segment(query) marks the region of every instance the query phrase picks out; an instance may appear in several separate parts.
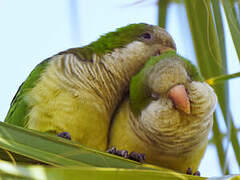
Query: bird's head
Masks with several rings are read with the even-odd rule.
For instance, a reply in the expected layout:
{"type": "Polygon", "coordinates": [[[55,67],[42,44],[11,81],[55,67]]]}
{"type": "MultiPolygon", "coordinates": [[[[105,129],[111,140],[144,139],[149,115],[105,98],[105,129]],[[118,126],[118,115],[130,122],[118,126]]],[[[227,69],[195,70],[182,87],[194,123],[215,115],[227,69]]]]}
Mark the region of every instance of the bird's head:
{"type": "Polygon", "coordinates": [[[110,53],[117,49],[124,49],[134,44],[136,51],[143,45],[145,49],[146,47],[146,52],[150,53],[152,56],[161,54],[161,53],[167,49],[176,49],[176,46],[174,41],[168,32],[158,26],[157,26],[141,23],[137,24],[131,24],[124,27],[119,28],[115,31],[114,32],[110,32],[102,36],[96,41],[90,44],[89,47],[98,55],[107,54],[105,53],[110,53]]]}
{"type": "MultiPolygon", "coordinates": [[[[160,96],[169,98],[173,103],[176,109],[190,115],[190,101],[188,95],[187,88],[189,83],[193,81],[202,81],[201,77],[196,68],[189,62],[182,59],[178,56],[174,57],[165,57],[163,56],[163,60],[158,62],[155,66],[149,69],[147,77],[147,82],[149,89],[151,93],[151,98],[157,100],[160,96]]],[[[174,54],[174,52],[169,52],[171,53],[166,53],[167,55],[174,54]]],[[[155,58],[156,60],[159,58],[155,58]]]]}
{"type": "Polygon", "coordinates": [[[141,23],[138,24],[131,24],[124,27],[118,28],[117,30],[103,35],[98,39],[90,44],[85,46],[81,48],[73,48],[64,52],[67,53],[72,53],[77,56],[79,60],[104,63],[105,67],[112,72],[122,71],[126,72],[121,77],[132,77],[132,75],[136,74],[139,70],[144,64],[151,56],[156,56],[161,54],[165,51],[171,49],[176,51],[176,46],[174,41],[168,32],[158,26],[141,23]]]}
{"type": "Polygon", "coordinates": [[[188,84],[194,81],[198,82],[202,82],[203,80],[200,74],[194,65],[193,66],[190,62],[179,56],[177,56],[175,51],[168,51],[159,56],[151,57],[144,67],[137,75],[132,78],[130,88],[130,97],[131,105],[132,109],[135,114],[139,114],[144,108],[152,102],[156,101],[160,98],[170,99],[174,106],[177,110],[187,114],[191,114],[191,107],[190,100],[188,94],[188,84]]]}
{"type": "Polygon", "coordinates": [[[158,150],[169,154],[186,153],[191,151],[194,147],[201,146],[205,142],[208,133],[212,125],[212,116],[216,106],[217,98],[212,88],[206,83],[202,79],[196,67],[187,60],[180,56],[174,51],[167,51],[161,55],[150,58],[139,73],[132,78],[130,85],[130,106],[133,113],[131,120],[133,129],[139,128],[138,135],[147,142],[154,145],[158,150]],[[192,142],[188,142],[190,138],[192,142]]]}

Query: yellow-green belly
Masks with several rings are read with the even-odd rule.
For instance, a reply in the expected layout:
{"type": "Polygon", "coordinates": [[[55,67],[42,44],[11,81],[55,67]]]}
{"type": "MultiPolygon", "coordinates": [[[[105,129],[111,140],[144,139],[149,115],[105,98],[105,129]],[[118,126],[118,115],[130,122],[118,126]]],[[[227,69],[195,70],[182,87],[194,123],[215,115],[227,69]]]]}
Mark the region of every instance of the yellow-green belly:
{"type": "Polygon", "coordinates": [[[107,145],[107,137],[109,125],[110,117],[101,99],[97,97],[94,93],[81,89],[77,92],[75,87],[60,87],[61,83],[59,79],[51,74],[51,66],[45,74],[45,75],[31,91],[27,97],[26,96],[26,100],[30,105],[32,107],[28,115],[29,120],[27,126],[28,128],[37,130],[45,132],[54,132],[58,133],[62,132],[66,132],[70,133],[72,140],[88,146],[94,148],[101,150],[105,150],[107,145]]]}
{"type": "Polygon", "coordinates": [[[203,156],[207,143],[206,139],[206,143],[197,149],[186,154],[179,155],[173,156],[175,155],[168,155],[157,148],[153,145],[148,144],[137,136],[130,126],[128,121],[130,117],[129,116],[129,112],[130,108],[129,105],[129,101],[125,101],[121,107],[121,111],[117,113],[113,122],[113,125],[111,129],[109,148],[114,146],[118,149],[122,149],[127,150],[131,153],[133,151],[146,154],[146,162],[168,168],[176,170],[183,173],[186,173],[187,169],[190,168],[195,172],[197,169],[203,156]]]}

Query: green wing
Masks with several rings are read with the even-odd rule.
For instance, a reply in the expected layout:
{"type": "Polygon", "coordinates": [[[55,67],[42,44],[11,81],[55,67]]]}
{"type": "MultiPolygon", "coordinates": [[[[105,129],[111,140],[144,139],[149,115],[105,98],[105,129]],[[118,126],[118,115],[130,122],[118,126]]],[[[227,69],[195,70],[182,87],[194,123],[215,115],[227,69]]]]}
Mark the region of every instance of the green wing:
{"type": "Polygon", "coordinates": [[[13,99],[11,103],[10,108],[5,119],[5,122],[20,126],[24,127],[26,125],[28,118],[27,120],[27,115],[29,111],[30,108],[25,99],[26,94],[35,86],[48,64],[49,60],[50,62],[50,57],[39,64],[38,64],[30,74],[26,80],[22,84],[19,88],[13,99]]]}

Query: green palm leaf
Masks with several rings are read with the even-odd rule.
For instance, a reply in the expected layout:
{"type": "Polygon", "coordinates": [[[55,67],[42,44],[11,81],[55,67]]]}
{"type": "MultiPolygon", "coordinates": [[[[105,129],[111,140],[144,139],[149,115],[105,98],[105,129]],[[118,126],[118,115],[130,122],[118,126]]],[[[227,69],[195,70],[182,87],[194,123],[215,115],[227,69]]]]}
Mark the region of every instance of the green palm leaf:
{"type": "Polygon", "coordinates": [[[185,180],[189,179],[196,180],[202,180],[207,178],[185,175],[183,174],[165,171],[149,170],[126,169],[112,168],[83,167],[59,168],[55,168],[43,166],[38,166],[34,165],[30,166],[31,165],[25,166],[21,165],[15,166],[8,162],[0,161],[0,176],[6,176],[30,179],[42,180],[51,179],[49,180],[56,179],[60,180],[67,179],[72,179],[70,180],[79,179],[101,179],[108,180],[137,179],[139,180],[144,179],[150,179],[154,180],[154,179],[177,180],[185,180]]]}
{"type": "MultiPolygon", "coordinates": [[[[232,121],[232,116],[229,109],[228,90],[228,86],[225,80],[236,77],[239,77],[239,73],[231,75],[225,75],[227,67],[226,56],[223,27],[222,17],[220,9],[220,5],[220,1],[214,0],[185,0],[184,2],[186,9],[194,43],[195,51],[197,58],[198,63],[201,72],[206,79],[210,79],[206,82],[211,82],[218,96],[220,106],[224,117],[225,123],[228,128],[229,133],[227,137],[231,140],[235,154],[237,158],[238,163],[240,166],[239,148],[240,148],[237,137],[236,129],[232,121]],[[219,82],[225,82],[220,84],[219,82]]],[[[219,117],[215,116],[214,124],[213,129],[214,139],[217,149],[219,159],[223,172],[225,169],[227,174],[228,172],[225,162],[226,156],[225,151],[223,147],[223,141],[219,127],[219,117]]],[[[236,37],[236,35],[240,32],[238,28],[239,25],[236,19],[236,14],[233,10],[232,1],[224,0],[222,2],[224,6],[226,14],[228,12],[228,21],[230,29],[236,28],[231,32],[237,33],[233,36],[234,42],[238,42],[236,48],[238,52],[239,48],[239,38],[240,36],[236,37]]]]}
{"type": "Polygon", "coordinates": [[[165,28],[166,24],[167,9],[170,2],[170,0],[158,0],[158,25],[161,27],[165,28]]]}
{"type": "Polygon", "coordinates": [[[206,180],[204,179],[213,180],[236,180],[240,178],[240,176],[234,175],[224,177],[214,178],[208,178],[177,173],[176,172],[155,170],[144,170],[132,169],[110,168],[86,167],[74,167],[56,168],[44,166],[34,165],[19,165],[15,166],[8,162],[0,161],[0,177],[7,179],[20,179],[43,180],[51,180],[55,179],[60,180],[69,180],[67,179],[76,180],[81,179],[96,180],[100,179],[109,180],[123,180],[121,179],[129,180],[150,180],[148,179],[155,180],[206,180]]]}
{"type": "Polygon", "coordinates": [[[16,177],[26,179],[72,179],[73,174],[76,179],[80,178],[97,179],[101,177],[105,179],[117,179],[124,178],[145,179],[149,178],[154,179],[199,179],[204,179],[206,178],[193,177],[175,172],[167,169],[147,164],[143,164],[106,153],[94,150],[61,138],[53,136],[48,134],[35,131],[4,123],[0,122],[0,146],[1,150],[0,157],[2,159],[9,160],[15,159],[13,163],[11,163],[0,161],[0,176],[11,179],[16,177]],[[25,163],[35,163],[46,164],[64,168],[49,168],[49,166],[22,166],[18,164],[25,163]],[[6,151],[9,151],[12,157],[11,159],[6,158],[6,151]],[[17,166],[13,165],[17,162],[17,166]]]}
{"type": "Polygon", "coordinates": [[[5,123],[0,122],[0,147],[2,150],[0,154],[0,159],[8,160],[15,159],[16,162],[22,162],[43,163],[55,166],[80,166],[84,167],[89,166],[105,167],[128,168],[141,169],[160,168],[156,166],[143,165],[137,162],[122,158],[118,156],[112,155],[108,153],[103,152],[92,149],[62,138],[55,136],[20,127],[5,123]],[[6,153],[6,150],[10,152],[13,158],[9,158],[6,153]]]}
{"type": "Polygon", "coordinates": [[[236,12],[234,3],[239,3],[239,1],[229,0],[221,0],[222,6],[223,4],[224,9],[227,19],[230,30],[235,47],[238,56],[239,62],[240,60],[240,27],[240,23],[237,18],[237,14],[236,12]]]}

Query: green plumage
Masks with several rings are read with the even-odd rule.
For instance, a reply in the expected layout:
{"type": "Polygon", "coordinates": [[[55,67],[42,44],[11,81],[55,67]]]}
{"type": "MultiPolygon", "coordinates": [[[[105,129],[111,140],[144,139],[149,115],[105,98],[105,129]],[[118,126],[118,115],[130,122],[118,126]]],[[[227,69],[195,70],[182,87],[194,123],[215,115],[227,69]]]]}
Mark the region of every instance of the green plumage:
{"type": "Polygon", "coordinates": [[[133,24],[129,25],[126,27],[122,28],[118,28],[116,31],[112,32],[100,37],[99,40],[92,43],[88,46],[88,47],[98,55],[100,55],[108,53],[119,47],[121,48],[133,41],[136,40],[141,40],[140,37],[142,34],[147,32],[151,33],[154,31],[153,30],[152,26],[142,23],[138,24],[133,24]]]}
{"type": "Polygon", "coordinates": [[[105,150],[107,146],[107,140],[110,123],[113,114],[129,87],[129,82],[132,76],[137,73],[148,59],[164,49],[169,48],[175,49],[175,43],[169,34],[163,29],[156,26],[145,24],[132,24],[101,36],[97,41],[83,47],[69,49],[53,56],[39,64],[30,74],[26,81],[22,84],[12,102],[8,113],[5,122],[28,128],[45,132],[54,132],[58,134],[62,132],[68,132],[71,136],[72,140],[96,149],[105,150]]]}
{"type": "Polygon", "coordinates": [[[112,122],[111,131],[109,137],[109,147],[116,147],[117,150],[124,150],[131,152],[145,153],[146,157],[145,162],[176,170],[185,174],[188,168],[192,168],[193,172],[196,171],[204,154],[208,140],[208,134],[212,127],[213,119],[213,113],[215,109],[217,101],[216,95],[213,90],[201,77],[196,67],[188,60],[180,56],[174,51],[165,51],[162,55],[158,56],[152,57],[147,61],[141,71],[134,76],[130,83],[130,97],[125,99],[116,113],[112,122]]]}
{"type": "MultiPolygon", "coordinates": [[[[112,51],[116,48],[120,48],[123,47],[134,40],[139,39],[139,37],[142,33],[150,31],[153,32],[151,26],[146,24],[140,23],[142,24],[131,24],[125,27],[119,28],[114,32],[110,32],[103,36],[102,36],[96,41],[86,46],[79,48],[72,48],[62,52],[58,53],[58,55],[71,53],[78,57],[79,60],[84,61],[88,61],[92,62],[92,58],[93,54],[102,55],[106,53],[110,53],[112,51]]],[[[35,67],[35,68],[30,74],[26,81],[20,86],[18,91],[13,99],[11,103],[11,107],[5,119],[5,122],[12,123],[21,126],[25,126],[27,122],[28,117],[27,115],[30,108],[25,99],[26,95],[35,85],[38,81],[51,58],[45,60],[35,67]]]]}
{"type": "Polygon", "coordinates": [[[93,42],[90,44],[81,48],[73,48],[68,50],[61,53],[59,54],[68,53],[72,53],[79,57],[79,59],[84,60],[92,61],[92,55],[95,54],[99,56],[103,55],[104,54],[112,52],[114,49],[118,48],[122,48],[135,40],[142,40],[140,37],[142,34],[147,32],[152,33],[153,29],[151,28],[153,27],[147,24],[141,23],[139,24],[131,24],[125,27],[119,28],[115,31],[114,32],[110,32],[100,37],[97,41],[93,42]]]}
{"type": "Polygon", "coordinates": [[[24,127],[26,124],[28,120],[28,116],[27,115],[30,109],[30,108],[25,98],[26,98],[26,94],[36,85],[42,74],[47,66],[50,59],[46,59],[36,66],[33,71],[32,71],[28,77],[25,82],[22,83],[17,92],[11,103],[11,107],[5,119],[5,122],[13,124],[24,127]]]}

